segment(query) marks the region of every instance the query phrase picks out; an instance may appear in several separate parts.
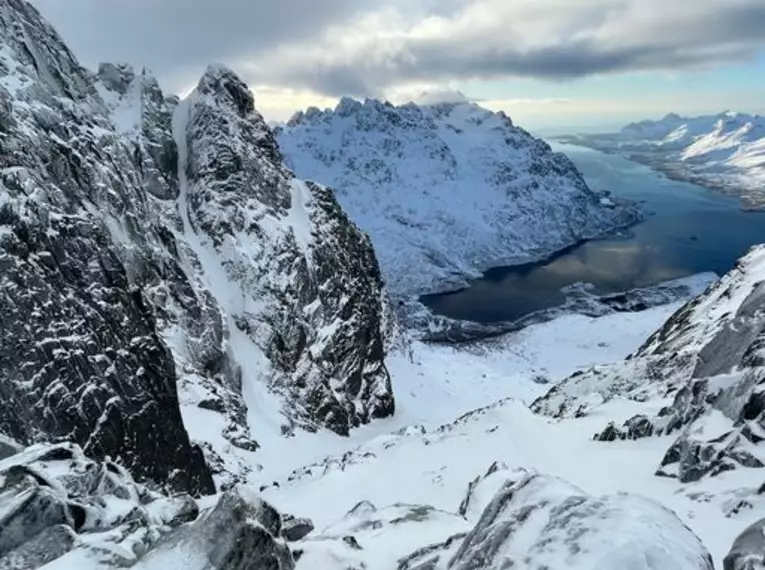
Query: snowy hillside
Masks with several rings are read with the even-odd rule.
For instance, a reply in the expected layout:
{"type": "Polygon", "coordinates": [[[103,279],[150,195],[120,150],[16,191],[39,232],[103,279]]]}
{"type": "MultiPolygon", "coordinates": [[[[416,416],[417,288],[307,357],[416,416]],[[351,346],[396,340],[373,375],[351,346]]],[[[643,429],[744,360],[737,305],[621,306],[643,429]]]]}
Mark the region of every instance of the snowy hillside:
{"type": "Polygon", "coordinates": [[[759,209],[765,204],[765,193],[762,189],[765,184],[765,117],[740,113],[726,112],[722,114],[687,118],[672,113],[657,121],[649,120],[627,125],[619,133],[596,135],[582,135],[564,138],[569,142],[591,147],[608,152],[617,152],[665,171],[668,175],[724,191],[741,197],[746,208],[759,209]]]}
{"type": "MultiPolygon", "coordinates": [[[[334,189],[337,199],[352,219],[371,236],[387,282],[397,298],[457,288],[489,267],[537,260],[584,239],[591,238],[634,223],[638,215],[632,207],[614,205],[590,191],[577,169],[564,155],[553,153],[547,144],[514,125],[504,113],[494,113],[452,96],[450,102],[420,106],[412,103],[398,107],[375,100],[360,102],[345,97],[334,110],[309,109],[294,116],[285,128],[278,131],[279,144],[289,164],[300,177],[320,182],[334,189]]],[[[432,96],[422,100],[432,103],[432,96]]]]}

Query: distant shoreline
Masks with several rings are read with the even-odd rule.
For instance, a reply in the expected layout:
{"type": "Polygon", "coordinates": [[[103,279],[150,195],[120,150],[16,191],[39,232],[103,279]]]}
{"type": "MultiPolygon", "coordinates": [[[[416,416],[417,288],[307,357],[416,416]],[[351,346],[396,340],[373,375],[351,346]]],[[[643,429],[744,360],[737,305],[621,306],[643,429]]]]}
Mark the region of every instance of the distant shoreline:
{"type": "Polygon", "coordinates": [[[623,150],[609,146],[603,143],[613,139],[608,135],[560,135],[550,139],[564,145],[579,146],[607,154],[620,156],[631,161],[648,167],[672,180],[694,184],[740,200],[740,207],[743,212],[760,213],[765,212],[765,191],[756,197],[751,195],[755,190],[745,188],[734,182],[726,180],[721,174],[714,178],[709,175],[695,173],[683,162],[662,159],[661,153],[650,154],[637,152],[633,149],[623,150]],[[603,142],[589,138],[600,138],[603,142]]]}

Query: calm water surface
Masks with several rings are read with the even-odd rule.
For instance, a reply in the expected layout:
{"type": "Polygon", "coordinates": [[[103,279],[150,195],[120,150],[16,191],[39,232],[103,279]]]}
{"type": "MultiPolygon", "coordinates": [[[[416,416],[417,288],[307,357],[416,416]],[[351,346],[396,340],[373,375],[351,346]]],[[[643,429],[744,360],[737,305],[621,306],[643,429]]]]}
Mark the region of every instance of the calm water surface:
{"type": "Polygon", "coordinates": [[[753,244],[765,242],[765,213],[742,212],[738,200],[692,184],[669,180],[651,169],[617,156],[575,146],[553,144],[554,149],[564,152],[574,161],[594,191],[609,190],[613,195],[639,201],[647,215],[647,220],[621,236],[588,242],[570,249],[545,262],[523,266],[494,268],[488,271],[468,288],[457,292],[423,297],[423,302],[435,312],[449,317],[485,323],[516,320],[532,312],[561,305],[566,300],[562,288],[580,282],[594,285],[596,293],[604,294],[624,291],[710,270],[721,275],[729,270],[738,258],[753,244]]]}

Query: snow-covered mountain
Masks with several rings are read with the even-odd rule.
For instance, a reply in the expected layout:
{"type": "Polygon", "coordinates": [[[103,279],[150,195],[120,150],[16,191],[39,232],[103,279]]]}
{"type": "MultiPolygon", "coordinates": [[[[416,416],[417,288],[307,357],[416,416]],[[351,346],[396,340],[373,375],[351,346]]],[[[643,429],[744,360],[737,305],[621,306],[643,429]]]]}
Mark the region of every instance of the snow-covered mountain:
{"type": "Polygon", "coordinates": [[[352,220],[371,236],[387,283],[398,298],[456,288],[489,267],[538,260],[575,243],[636,223],[639,214],[629,205],[616,205],[591,191],[571,161],[514,124],[503,112],[493,113],[467,101],[450,97],[450,102],[418,106],[413,103],[397,106],[375,100],[342,99],[334,110],[298,112],[276,136],[288,163],[299,176],[329,185],[352,220]]]}
{"type": "Polygon", "coordinates": [[[608,152],[617,152],[665,171],[668,175],[731,193],[742,197],[745,207],[759,209],[765,201],[765,193],[761,190],[765,182],[765,117],[728,111],[720,114],[695,117],[682,117],[676,114],[670,114],[659,120],[647,120],[627,125],[617,133],[584,135],[565,137],[566,141],[591,147],[608,152]]]}
{"type": "Polygon", "coordinates": [[[258,446],[252,425],[274,423],[288,434],[294,424],[346,433],[350,428],[393,412],[394,403],[384,359],[393,324],[370,240],[349,221],[326,188],[298,180],[283,166],[275,139],[254,106],[252,94],[234,74],[221,66],[210,67],[188,99],[166,98],[151,75],[123,66],[103,65],[96,76],[81,67],[52,28],[24,0],[8,0],[0,4],[0,267],[0,378],[4,403],[0,412],[0,430],[22,444],[66,438],[80,445],[88,456],[120,458],[135,476],[194,493],[214,490],[208,465],[241,475],[257,466],[257,459],[228,466],[229,447],[251,454],[258,446]],[[248,406],[260,389],[272,404],[265,410],[248,406]]]}
{"type": "MultiPolygon", "coordinates": [[[[725,559],[725,570],[754,570],[765,555],[762,478],[765,247],[756,248],[728,275],[693,302],[592,318],[572,314],[467,348],[396,340],[396,329],[370,239],[346,217],[330,190],[293,177],[243,81],[224,66],[210,66],[188,98],[166,97],[149,73],[106,63],[95,74],[83,69],[52,29],[25,0],[0,0],[0,556],[0,570],[134,568],[140,570],[467,570],[601,568],[710,570],[725,559]]],[[[476,165],[486,158],[482,141],[504,134],[545,201],[534,201],[524,180],[485,185],[506,190],[550,229],[559,215],[566,229],[550,242],[633,219],[631,208],[607,210],[560,158],[500,117],[465,105],[397,109],[372,102],[353,105],[358,121],[428,115],[440,137],[457,114],[474,129],[476,165]],[[563,193],[575,219],[567,223],[551,190],[563,193]]]]}

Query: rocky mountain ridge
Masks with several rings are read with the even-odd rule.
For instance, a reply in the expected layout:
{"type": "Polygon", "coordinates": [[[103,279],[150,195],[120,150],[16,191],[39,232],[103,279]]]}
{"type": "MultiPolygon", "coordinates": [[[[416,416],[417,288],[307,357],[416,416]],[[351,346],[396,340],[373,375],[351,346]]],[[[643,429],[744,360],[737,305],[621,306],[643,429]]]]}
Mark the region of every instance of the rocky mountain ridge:
{"type": "Polygon", "coordinates": [[[229,69],[211,66],[188,101],[164,96],[155,78],[124,65],[102,65],[97,75],[83,69],[48,23],[24,0],[7,0],[0,11],[0,85],[1,115],[0,258],[2,277],[0,382],[6,404],[0,414],[0,429],[21,444],[66,439],[81,445],[88,456],[118,458],[138,477],[194,493],[209,493],[215,488],[207,464],[226,467],[218,475],[243,474],[257,462],[221,452],[230,444],[248,454],[258,448],[243,385],[257,383],[280,396],[283,410],[273,410],[288,432],[296,425],[347,433],[350,428],[393,413],[394,402],[384,358],[394,327],[373,250],[367,237],[348,220],[327,189],[300,181],[282,166],[279,150],[245,85],[229,69]],[[189,440],[182,411],[194,439],[204,443],[204,450],[189,440]],[[188,421],[206,414],[204,422],[188,421]]]}
{"type": "MultiPolygon", "coordinates": [[[[596,367],[563,381],[532,406],[536,412],[557,417],[585,417],[611,402],[624,400],[642,405],[646,411],[604,426],[594,437],[597,441],[612,442],[658,438],[665,442],[666,451],[655,469],[657,476],[676,479],[683,484],[720,476],[730,471],[765,468],[765,453],[761,447],[765,413],[762,395],[765,328],[765,311],[763,307],[763,289],[765,282],[765,247],[759,245],[740,261],[735,269],[679,311],[637,351],[622,363],[596,367]]],[[[728,506],[728,512],[754,508],[760,501],[761,485],[736,491],[738,499],[728,506]]]]}

